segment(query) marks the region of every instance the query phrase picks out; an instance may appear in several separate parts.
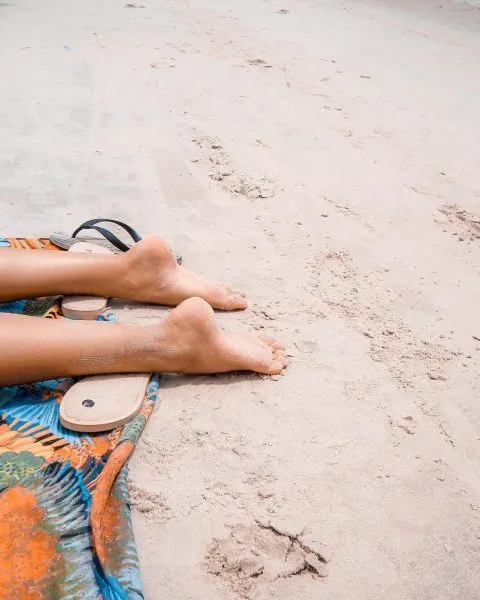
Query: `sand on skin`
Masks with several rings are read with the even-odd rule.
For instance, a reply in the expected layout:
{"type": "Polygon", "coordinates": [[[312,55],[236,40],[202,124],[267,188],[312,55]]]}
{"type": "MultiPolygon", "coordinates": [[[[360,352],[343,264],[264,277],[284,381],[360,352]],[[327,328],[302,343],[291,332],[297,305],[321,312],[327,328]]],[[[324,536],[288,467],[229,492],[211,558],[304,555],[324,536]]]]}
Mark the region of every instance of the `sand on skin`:
{"type": "MultiPolygon", "coordinates": [[[[459,2],[332,2],[227,0],[114,2],[14,0],[0,4],[0,49],[3,64],[0,125],[1,234],[46,234],[50,228],[69,231],[84,219],[104,215],[130,222],[143,232],[167,235],[190,268],[243,287],[253,303],[246,314],[219,314],[222,325],[249,327],[281,337],[291,348],[291,368],[275,381],[250,375],[164,379],[160,402],[130,464],[135,527],[147,598],[233,600],[238,598],[292,600],[299,598],[477,600],[480,588],[479,413],[480,324],[478,139],[480,131],[478,70],[480,13],[476,6],[459,2]]],[[[162,315],[163,309],[119,307],[123,319],[147,322],[162,315]]]]}

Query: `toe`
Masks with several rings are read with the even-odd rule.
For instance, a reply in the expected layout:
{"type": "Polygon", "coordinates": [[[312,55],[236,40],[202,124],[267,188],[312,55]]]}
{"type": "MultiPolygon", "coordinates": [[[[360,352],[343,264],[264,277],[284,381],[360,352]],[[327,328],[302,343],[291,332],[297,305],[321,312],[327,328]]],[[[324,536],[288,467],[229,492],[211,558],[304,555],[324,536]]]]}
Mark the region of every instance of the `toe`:
{"type": "Polygon", "coordinates": [[[267,374],[272,375],[274,375],[281,374],[284,368],[284,364],[282,360],[273,360],[269,367],[267,374]]]}
{"type": "Polygon", "coordinates": [[[227,294],[227,303],[226,303],[228,310],[244,310],[248,307],[248,303],[245,297],[245,295],[237,291],[233,290],[227,294]]]}
{"type": "Polygon", "coordinates": [[[255,370],[265,374],[272,375],[280,374],[287,365],[288,363],[284,351],[280,349],[274,350],[270,348],[269,356],[264,355],[261,366],[255,370]]]}
{"type": "Polygon", "coordinates": [[[283,366],[283,368],[286,368],[288,365],[288,360],[286,356],[284,355],[280,355],[276,357],[275,356],[275,360],[281,362],[283,366]]]}
{"type": "Polygon", "coordinates": [[[273,358],[276,360],[282,360],[286,358],[285,352],[282,350],[277,350],[273,352],[273,358]]]}
{"type": "Polygon", "coordinates": [[[271,348],[275,350],[278,349],[285,349],[285,345],[281,342],[280,342],[275,339],[268,336],[262,335],[257,336],[263,341],[268,344],[271,348]]]}
{"type": "Polygon", "coordinates": [[[226,286],[218,285],[213,287],[208,295],[205,299],[210,303],[213,308],[230,311],[237,310],[243,310],[247,308],[248,303],[243,294],[226,286]]]}

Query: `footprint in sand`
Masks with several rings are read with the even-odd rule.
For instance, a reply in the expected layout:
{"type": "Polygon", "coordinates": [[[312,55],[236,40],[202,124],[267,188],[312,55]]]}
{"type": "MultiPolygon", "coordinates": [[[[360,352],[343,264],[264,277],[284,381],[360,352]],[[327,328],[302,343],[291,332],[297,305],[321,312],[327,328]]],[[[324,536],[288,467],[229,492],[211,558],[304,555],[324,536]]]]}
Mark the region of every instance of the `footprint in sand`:
{"type": "Polygon", "coordinates": [[[292,531],[268,522],[257,521],[254,525],[249,526],[240,524],[232,527],[229,535],[222,539],[214,539],[205,557],[205,566],[210,573],[224,581],[235,593],[244,598],[257,598],[255,588],[263,582],[270,582],[280,578],[285,578],[307,574],[314,577],[322,578],[327,576],[326,563],[322,548],[317,542],[305,542],[308,538],[303,538],[303,531],[292,531]]]}

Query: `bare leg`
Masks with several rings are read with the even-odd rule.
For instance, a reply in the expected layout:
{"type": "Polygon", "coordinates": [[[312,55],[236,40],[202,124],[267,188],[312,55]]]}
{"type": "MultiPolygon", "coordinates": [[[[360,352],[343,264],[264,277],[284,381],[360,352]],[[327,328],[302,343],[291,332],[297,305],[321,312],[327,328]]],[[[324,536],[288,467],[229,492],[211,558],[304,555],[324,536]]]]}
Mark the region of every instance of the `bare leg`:
{"type": "Polygon", "coordinates": [[[248,305],[242,294],[224,285],[208,281],[176,264],[175,258],[169,247],[161,238],[150,236],[134,246],[127,254],[109,256],[84,253],[59,252],[0,248],[0,302],[18,299],[59,294],[72,295],[96,295],[106,297],[114,297],[173,306],[190,297],[201,297],[213,307],[225,310],[245,309],[248,305]]]}
{"type": "Polygon", "coordinates": [[[284,346],[268,338],[246,333],[224,333],[216,324],[213,311],[207,303],[198,297],[184,302],[156,326],[140,326],[124,324],[60,320],[50,320],[18,315],[0,314],[0,386],[25,383],[59,377],[106,373],[133,372],[217,373],[238,370],[247,370],[267,374],[279,374],[287,364],[284,346]]]}

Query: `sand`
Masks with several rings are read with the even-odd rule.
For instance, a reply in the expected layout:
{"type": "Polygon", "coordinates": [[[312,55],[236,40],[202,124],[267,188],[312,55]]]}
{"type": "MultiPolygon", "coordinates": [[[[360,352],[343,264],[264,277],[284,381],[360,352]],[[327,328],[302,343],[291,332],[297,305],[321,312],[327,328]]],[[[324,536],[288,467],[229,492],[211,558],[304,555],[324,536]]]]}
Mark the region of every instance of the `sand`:
{"type": "MultiPolygon", "coordinates": [[[[175,0],[35,2],[31,0],[0,2],[1,95],[0,100],[0,178],[2,215],[0,234],[45,234],[52,230],[69,231],[86,218],[107,216],[128,221],[144,233],[158,232],[169,239],[191,269],[241,286],[251,299],[250,309],[243,314],[219,314],[222,326],[250,328],[280,336],[289,346],[292,361],[287,373],[272,380],[248,374],[211,377],[168,377],[163,380],[159,404],[132,459],[130,473],[134,522],[147,599],[190,600],[322,600],[477,600],[480,596],[480,405],[480,188],[479,184],[480,12],[474,3],[429,1],[175,0]]],[[[149,322],[163,314],[163,309],[122,307],[121,319],[149,322]]]]}

